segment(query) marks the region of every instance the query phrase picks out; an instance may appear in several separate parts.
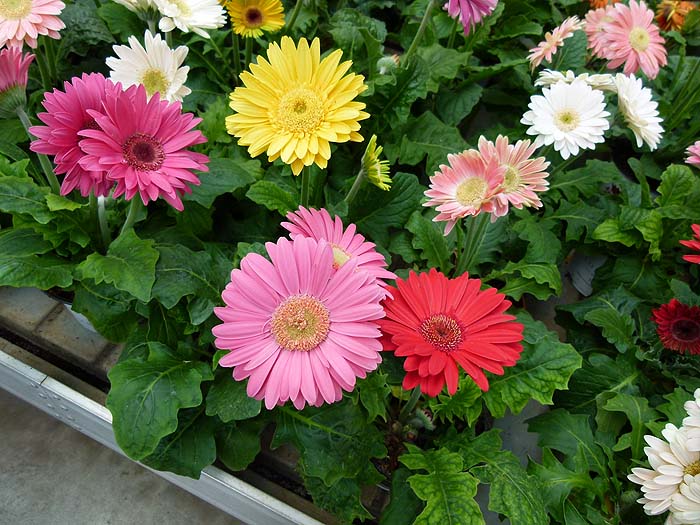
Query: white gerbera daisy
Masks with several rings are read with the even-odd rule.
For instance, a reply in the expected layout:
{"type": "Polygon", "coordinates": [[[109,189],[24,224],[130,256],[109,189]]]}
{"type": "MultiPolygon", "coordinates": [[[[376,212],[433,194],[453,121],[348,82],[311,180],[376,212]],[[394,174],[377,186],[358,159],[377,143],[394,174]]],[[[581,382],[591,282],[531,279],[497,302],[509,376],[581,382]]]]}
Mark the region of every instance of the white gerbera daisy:
{"type": "Polygon", "coordinates": [[[683,425],[686,429],[689,437],[688,440],[687,445],[690,450],[696,451],[700,451],[700,388],[697,388],[694,394],[694,399],[686,402],[684,407],[688,415],[683,421],[683,425]]]}
{"type": "Polygon", "coordinates": [[[184,85],[189,70],[188,66],[180,67],[187,55],[188,49],[185,45],[173,50],[161,38],[160,34],[153,35],[147,30],[144,36],[145,50],[135,36],[130,36],[128,40],[129,46],[119,45],[113,46],[113,50],[119,58],[112,57],[106,58],[106,63],[111,69],[110,78],[116,82],[121,82],[124,88],[136,84],[143,84],[149,97],[158,92],[161,98],[170,101],[180,101],[192,91],[184,85]]]}
{"type": "Polygon", "coordinates": [[[559,82],[548,88],[544,88],[541,95],[532,96],[529,106],[530,110],[523,115],[521,123],[530,126],[526,132],[530,135],[536,135],[535,146],[554,144],[554,148],[565,159],[578,154],[580,149],[595,149],[595,144],[604,142],[603,136],[610,124],[606,118],[610,115],[605,109],[604,97],[601,91],[592,89],[583,79],[576,79],[571,83],[559,82]]]}
{"type": "Polygon", "coordinates": [[[674,495],[671,510],[676,523],[689,524],[696,524],[700,523],[700,475],[694,475],[686,474],[683,482],[680,487],[680,493],[674,495]]]}
{"type": "Polygon", "coordinates": [[[155,4],[153,0],[113,0],[117,3],[125,7],[133,12],[145,12],[152,8],[155,8],[155,4]]]}
{"type": "Polygon", "coordinates": [[[613,76],[609,74],[592,74],[584,73],[577,76],[573,71],[569,70],[562,72],[546,69],[539,73],[538,79],[535,82],[535,86],[550,86],[559,82],[571,83],[578,78],[584,81],[594,89],[598,89],[604,91],[616,91],[616,86],[613,76]]]}
{"type": "Polygon", "coordinates": [[[650,446],[644,449],[652,469],[640,468],[634,468],[628,478],[632,482],[642,485],[641,490],[645,496],[636,501],[644,506],[645,513],[649,515],[657,515],[663,513],[671,507],[675,495],[680,494],[680,488],[686,474],[695,475],[700,473],[700,452],[687,450],[687,431],[683,426],[679,429],[669,422],[661,433],[667,442],[650,435],[645,435],[645,440],[650,446]]]}
{"type": "Polygon", "coordinates": [[[226,21],[224,8],[215,0],[153,0],[162,16],[159,25],[159,29],[164,32],[170,32],[176,27],[185,33],[191,31],[205,38],[210,38],[206,30],[222,27],[226,21]]]}
{"type": "Polygon", "coordinates": [[[627,124],[635,135],[637,146],[641,147],[645,142],[653,151],[657,148],[664,130],[660,124],[663,120],[657,110],[658,103],[652,100],[651,89],[643,87],[642,80],[637,78],[633,75],[629,76],[619,73],[615,77],[618,95],[619,108],[627,124]]]}

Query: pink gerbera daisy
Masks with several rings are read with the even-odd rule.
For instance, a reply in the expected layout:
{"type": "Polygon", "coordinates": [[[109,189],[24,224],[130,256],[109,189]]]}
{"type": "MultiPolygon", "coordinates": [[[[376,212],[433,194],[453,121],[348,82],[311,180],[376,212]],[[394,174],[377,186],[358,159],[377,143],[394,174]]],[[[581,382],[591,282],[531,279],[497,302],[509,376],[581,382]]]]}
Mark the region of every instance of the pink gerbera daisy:
{"type": "Polygon", "coordinates": [[[192,192],[188,184],[199,185],[200,181],[192,170],[207,171],[208,156],[186,150],[190,146],[207,141],[200,131],[191,131],[202,119],[196,118],[190,113],[182,114],[180,102],[170,103],[161,99],[157,92],[149,100],[144,86],[140,84],[114,94],[108,94],[103,104],[103,112],[89,111],[101,129],[84,129],[78,133],[84,138],[79,144],[86,154],[80,161],[82,167],[92,170],[104,170],[109,180],[116,181],[115,197],[125,194],[125,199],[130,200],[138,193],[144,204],[161,197],[180,212],[184,209],[180,195],[192,192]]]}
{"type": "Polygon", "coordinates": [[[337,216],[333,220],[327,210],[306,209],[302,206],[295,212],[288,213],[287,218],[290,222],[283,222],[281,225],[290,232],[290,236],[293,240],[297,237],[307,237],[328,242],[332,247],[334,258],[334,267],[338,269],[350,260],[355,264],[358,270],[365,271],[374,277],[381,286],[387,286],[383,279],[395,279],[396,275],[386,269],[387,264],[383,255],[376,251],[374,243],[367,242],[364,236],[357,234],[355,224],[351,224],[344,230],[342,220],[337,216]]]}
{"type": "Polygon", "coordinates": [[[87,196],[92,192],[98,196],[106,196],[114,183],[105,178],[104,170],[98,167],[84,169],[79,163],[85,153],[78,147],[81,138],[78,134],[81,130],[98,128],[94,118],[88,111],[101,110],[103,101],[108,93],[116,93],[120,91],[119,87],[99,73],[92,73],[73,78],[64,83],[64,91],[45,92],[43,105],[47,112],[38,113],[38,118],[47,126],[32,126],[29,131],[38,138],[31,143],[30,149],[38,153],[54,156],[55,170],[56,175],[66,174],[61,185],[61,194],[65,195],[78,188],[83,196],[87,196]]]}
{"type": "Polygon", "coordinates": [[[659,33],[658,27],[653,24],[654,12],[642,1],[630,0],[629,6],[621,3],[615,5],[610,12],[612,19],[605,27],[606,39],[608,43],[609,51],[607,57],[610,61],[607,68],[614,69],[624,64],[623,74],[629,75],[637,72],[640,68],[649,79],[654,79],[657,75],[661,66],[665,66],[667,62],[667,52],[664,46],[664,40],[659,33]]]}
{"type": "Polygon", "coordinates": [[[23,54],[19,48],[0,49],[0,118],[9,118],[16,117],[16,109],[24,106],[26,102],[26,86],[28,78],[28,69],[35,56],[29,53],[23,54]]]}
{"type": "Polygon", "coordinates": [[[692,145],[687,148],[686,152],[688,155],[685,162],[696,167],[700,168],[700,139],[692,145]]]}
{"type": "Polygon", "coordinates": [[[557,52],[558,47],[562,47],[564,40],[574,35],[575,31],[583,28],[584,24],[577,16],[573,16],[564,20],[561,25],[557,27],[551,32],[545,33],[545,40],[541,42],[535,47],[530,50],[528,57],[533,70],[545,60],[551,63],[553,55],[557,52]]]}
{"type": "Polygon", "coordinates": [[[549,174],[545,171],[550,163],[543,157],[531,158],[536,148],[531,144],[530,140],[520,141],[514,144],[509,144],[509,138],[499,135],[494,143],[481,136],[478,145],[480,153],[487,163],[492,158],[505,169],[503,182],[494,196],[496,207],[493,213],[497,216],[504,216],[508,211],[509,203],[521,210],[522,206],[540,208],[542,204],[536,192],[542,192],[548,189],[549,183],[546,179],[549,174]]]}
{"type": "Polygon", "coordinates": [[[216,347],[232,351],[220,359],[219,365],[233,368],[233,378],[240,381],[248,378],[247,391],[249,396],[264,400],[268,410],[290,399],[298,410],[307,404],[315,406],[340,401],[343,390],[352,391],[357,377],[363,378],[381,362],[380,332],[375,321],[384,316],[380,301],[385,294],[368,272],[356,272],[354,263],[350,262],[335,270],[331,244],[298,235],[293,241],[283,238],[265,245],[271,260],[251,252],[241,262],[240,268],[232,271],[231,280],[222,294],[226,306],[214,310],[223,323],[213,328],[216,347]]]}
{"type": "Polygon", "coordinates": [[[57,39],[61,38],[58,31],[64,29],[65,25],[58,16],[66,5],[61,0],[12,0],[0,2],[0,47],[7,44],[7,46],[21,48],[24,41],[31,48],[37,48],[37,36],[44,35],[57,39]]]}
{"type": "Polygon", "coordinates": [[[608,58],[609,53],[607,35],[605,28],[609,22],[613,20],[612,14],[613,6],[609,5],[605,7],[589,11],[585,17],[585,24],[584,28],[588,41],[588,47],[592,50],[594,55],[599,58],[608,58]]]}
{"type": "Polygon", "coordinates": [[[458,18],[463,27],[465,35],[469,34],[470,30],[486,16],[493,12],[497,4],[498,0],[448,0],[444,7],[452,18],[458,18]]]}
{"type": "Polygon", "coordinates": [[[496,209],[496,202],[493,197],[499,190],[504,181],[505,167],[499,165],[495,158],[485,159],[477,150],[467,150],[459,154],[448,154],[449,166],[440,165],[440,171],[430,178],[430,188],[424,193],[430,199],[422,205],[427,206],[435,206],[439,214],[432,220],[437,221],[447,221],[444,235],[449,234],[458,219],[468,216],[475,216],[482,212],[493,213],[496,209]]]}

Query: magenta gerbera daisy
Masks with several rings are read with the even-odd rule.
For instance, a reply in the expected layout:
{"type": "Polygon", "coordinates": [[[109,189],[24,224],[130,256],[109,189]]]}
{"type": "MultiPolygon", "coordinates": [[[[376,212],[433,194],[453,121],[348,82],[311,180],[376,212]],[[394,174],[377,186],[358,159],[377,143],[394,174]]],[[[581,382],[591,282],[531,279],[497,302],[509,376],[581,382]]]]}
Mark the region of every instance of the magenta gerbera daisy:
{"type": "Polygon", "coordinates": [[[21,48],[24,42],[31,48],[37,48],[37,37],[42,34],[55,39],[61,38],[58,31],[64,28],[65,24],[59,17],[66,4],[59,0],[8,0],[0,2],[0,47],[4,46],[21,48]]]}
{"type": "Polygon", "coordinates": [[[607,57],[610,61],[607,68],[614,69],[624,64],[623,74],[629,75],[637,72],[640,68],[649,79],[654,79],[658,74],[660,67],[665,66],[667,62],[667,52],[664,46],[664,39],[660,35],[658,27],[652,23],[654,18],[654,12],[642,1],[630,0],[629,6],[621,3],[616,4],[610,12],[612,20],[604,26],[608,48],[607,57]]]}
{"type": "Polygon", "coordinates": [[[396,275],[386,269],[387,264],[384,256],[375,250],[375,243],[367,242],[364,236],[357,234],[355,224],[349,224],[345,230],[342,220],[337,216],[333,220],[327,210],[306,209],[302,206],[295,212],[288,213],[287,218],[290,222],[283,222],[281,225],[290,232],[290,237],[294,239],[299,236],[312,238],[316,240],[323,240],[331,244],[334,257],[334,265],[336,269],[351,260],[356,266],[358,270],[365,271],[374,277],[380,285],[387,286],[383,279],[395,279],[396,275]]]}
{"type": "Polygon", "coordinates": [[[160,99],[158,92],[149,100],[144,86],[140,84],[107,96],[103,104],[103,112],[88,111],[98,124],[99,129],[84,129],[78,133],[84,138],[79,144],[86,155],[79,161],[83,168],[91,170],[104,170],[108,179],[116,182],[114,197],[124,194],[128,201],[138,194],[144,204],[161,197],[180,212],[184,209],[180,196],[191,191],[190,184],[199,186],[200,180],[191,170],[207,171],[208,156],[186,150],[190,146],[207,141],[201,132],[191,130],[202,120],[189,113],[182,114],[180,102],[171,103],[160,99]]]}
{"type": "Polygon", "coordinates": [[[108,93],[116,94],[120,91],[119,87],[99,73],[92,73],[73,78],[64,83],[64,91],[45,92],[43,105],[47,112],[38,113],[38,117],[46,126],[32,126],[29,131],[38,138],[30,144],[30,149],[38,153],[54,156],[55,170],[56,175],[65,175],[61,185],[61,194],[65,195],[77,188],[83,196],[88,196],[91,192],[99,196],[106,196],[114,184],[106,179],[104,170],[99,167],[84,168],[78,162],[85,156],[79,145],[81,138],[78,134],[81,130],[98,128],[94,118],[89,112],[93,110],[100,111],[104,100],[108,93]]]}
{"type": "Polygon", "coordinates": [[[470,30],[486,16],[493,12],[497,4],[498,0],[448,0],[444,7],[452,18],[457,18],[463,26],[464,34],[469,34],[470,30]]]}
{"type": "Polygon", "coordinates": [[[283,238],[265,245],[271,260],[254,253],[248,254],[241,262],[240,268],[232,271],[231,280],[222,294],[226,306],[214,310],[223,323],[213,328],[216,347],[231,351],[219,360],[220,366],[233,367],[233,378],[240,381],[248,378],[247,391],[249,396],[264,400],[268,410],[291,399],[296,409],[340,401],[343,390],[352,391],[357,377],[364,378],[367,372],[375,369],[381,360],[380,332],[375,321],[384,316],[380,301],[385,294],[369,273],[356,271],[354,262],[348,262],[335,271],[331,244],[298,235],[293,241],[283,238]]]}
{"type": "Polygon", "coordinates": [[[487,163],[492,158],[505,169],[503,182],[494,197],[496,205],[494,216],[504,216],[507,212],[510,204],[519,209],[526,207],[540,208],[543,204],[536,193],[548,190],[549,183],[546,179],[549,174],[545,171],[549,164],[544,157],[531,158],[536,148],[529,140],[519,141],[514,144],[509,144],[509,138],[499,135],[494,143],[481,136],[478,143],[479,151],[487,163]]]}

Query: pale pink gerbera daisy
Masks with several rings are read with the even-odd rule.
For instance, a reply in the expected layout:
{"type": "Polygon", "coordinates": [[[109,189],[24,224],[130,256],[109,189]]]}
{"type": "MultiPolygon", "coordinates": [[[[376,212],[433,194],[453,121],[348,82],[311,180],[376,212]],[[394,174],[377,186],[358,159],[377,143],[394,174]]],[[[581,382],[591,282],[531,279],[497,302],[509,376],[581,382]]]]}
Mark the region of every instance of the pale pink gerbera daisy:
{"type": "Polygon", "coordinates": [[[465,34],[469,34],[470,30],[486,16],[493,12],[497,4],[498,0],[448,0],[444,7],[452,18],[458,18],[463,27],[465,34]]]}
{"type": "Polygon", "coordinates": [[[526,207],[540,208],[542,204],[537,194],[548,189],[549,183],[546,179],[549,174],[545,171],[550,163],[543,157],[531,158],[536,148],[529,140],[519,141],[514,144],[509,144],[509,138],[499,135],[494,143],[481,136],[478,143],[479,151],[487,163],[492,158],[505,169],[503,182],[494,196],[496,206],[494,212],[494,216],[504,216],[508,211],[509,203],[519,209],[526,207]]]}
{"type": "MultiPolygon", "coordinates": [[[[430,188],[424,193],[430,199],[422,205],[427,206],[435,206],[439,213],[433,220],[437,222],[442,221],[447,221],[444,234],[449,234],[458,219],[468,216],[475,216],[482,212],[491,213],[495,211],[497,206],[494,196],[498,193],[504,181],[505,167],[499,165],[495,158],[485,159],[477,150],[467,150],[461,153],[448,155],[449,166],[440,165],[440,171],[430,178],[430,188]]],[[[492,221],[496,218],[494,214],[492,221]]]]}
{"type": "Polygon", "coordinates": [[[9,118],[16,117],[16,110],[26,104],[26,86],[28,78],[28,69],[35,56],[29,53],[23,54],[19,48],[8,48],[0,50],[0,118],[9,118]]]}
{"type": "Polygon", "coordinates": [[[384,316],[380,301],[384,293],[369,273],[357,272],[352,261],[335,270],[331,244],[298,235],[293,241],[283,238],[265,245],[271,260],[251,252],[241,262],[240,268],[232,271],[231,280],[222,294],[226,306],[214,310],[223,323],[213,328],[216,347],[232,351],[220,359],[219,365],[233,368],[233,378],[240,381],[248,378],[247,391],[249,396],[264,400],[268,410],[290,399],[298,410],[307,403],[314,406],[340,401],[343,390],[352,391],[357,377],[363,378],[381,362],[380,332],[375,321],[384,316]]]}
{"type": "Polygon", "coordinates": [[[654,79],[658,74],[660,67],[665,66],[667,62],[667,52],[664,46],[664,40],[659,33],[658,27],[652,23],[655,13],[642,1],[630,0],[629,6],[621,3],[615,5],[614,9],[610,12],[613,19],[605,27],[609,51],[605,58],[610,60],[607,68],[614,69],[624,64],[623,72],[626,76],[635,73],[641,68],[649,79],[654,79]]]}
{"type": "Polygon", "coordinates": [[[338,269],[349,261],[353,262],[358,270],[367,272],[374,277],[381,286],[387,286],[383,279],[395,279],[396,275],[386,269],[387,264],[383,255],[376,251],[374,243],[367,242],[364,236],[357,234],[355,224],[351,224],[344,230],[342,220],[337,216],[333,220],[327,210],[306,209],[302,206],[295,212],[288,213],[287,218],[290,222],[283,222],[281,225],[290,232],[290,236],[293,240],[298,237],[307,237],[328,242],[332,247],[334,258],[334,267],[338,269]]]}
{"type": "Polygon", "coordinates": [[[66,5],[60,0],[8,0],[0,2],[0,47],[6,44],[10,47],[21,48],[24,41],[31,48],[37,48],[37,37],[42,34],[55,39],[61,38],[58,31],[64,29],[65,25],[58,16],[66,5]]]}
{"type": "Polygon", "coordinates": [[[614,9],[611,4],[605,7],[589,11],[585,17],[585,24],[584,28],[588,41],[588,47],[592,50],[594,55],[599,58],[608,58],[609,53],[608,44],[608,36],[606,30],[607,24],[613,20],[612,13],[614,9]]]}
{"type": "Polygon", "coordinates": [[[64,91],[55,90],[45,93],[43,105],[47,112],[38,113],[38,117],[46,126],[32,126],[29,131],[38,138],[30,144],[30,149],[38,153],[54,156],[55,170],[56,175],[65,175],[61,185],[61,194],[65,195],[78,188],[83,196],[87,196],[92,192],[98,196],[106,196],[114,184],[106,179],[104,170],[100,168],[84,168],[79,163],[85,153],[78,147],[81,138],[78,134],[81,130],[98,128],[94,118],[88,111],[102,109],[102,103],[108,93],[117,93],[121,88],[99,73],[92,73],[73,78],[64,83],[64,91]]]}
{"type": "Polygon", "coordinates": [[[131,200],[138,193],[144,204],[161,197],[180,212],[184,209],[180,195],[192,192],[188,184],[199,185],[200,181],[192,170],[207,171],[208,156],[186,150],[190,146],[207,141],[200,131],[190,131],[202,120],[189,113],[182,114],[180,102],[170,103],[164,100],[156,92],[149,100],[144,86],[139,84],[114,94],[109,94],[103,104],[103,112],[90,111],[100,129],[86,129],[78,133],[84,138],[79,144],[86,154],[79,162],[86,169],[105,171],[109,180],[116,181],[115,197],[125,194],[126,200],[131,200]]]}
{"type": "Polygon", "coordinates": [[[553,55],[557,52],[558,47],[562,47],[564,40],[574,35],[575,31],[584,28],[584,23],[577,16],[573,16],[564,20],[561,25],[557,27],[551,32],[545,33],[545,40],[541,42],[535,47],[530,50],[528,57],[533,70],[545,60],[551,63],[553,55]]]}
{"type": "Polygon", "coordinates": [[[688,155],[685,162],[696,167],[700,168],[700,139],[692,145],[687,148],[686,152],[688,155]]]}

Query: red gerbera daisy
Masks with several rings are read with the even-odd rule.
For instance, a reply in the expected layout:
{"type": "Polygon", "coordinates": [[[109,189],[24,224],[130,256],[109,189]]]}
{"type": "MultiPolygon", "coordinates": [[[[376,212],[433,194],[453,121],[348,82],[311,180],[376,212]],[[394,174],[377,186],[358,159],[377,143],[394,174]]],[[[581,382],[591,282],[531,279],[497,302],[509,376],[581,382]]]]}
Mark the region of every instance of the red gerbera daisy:
{"type": "MultiPolygon", "coordinates": [[[[691,227],[693,231],[696,240],[681,240],[680,243],[684,246],[700,252],[700,224],[693,224],[691,227]]],[[[700,264],[700,255],[684,255],[683,258],[685,260],[692,263],[700,264]]]]}
{"type": "Polygon", "coordinates": [[[429,273],[416,274],[411,272],[407,280],[397,279],[398,288],[388,287],[394,298],[384,300],[386,318],[379,321],[384,337],[384,349],[394,351],[395,355],[405,357],[404,368],[407,372],[402,387],[408,390],[420,385],[422,393],[436,397],[446,384],[451,395],[457,391],[459,377],[457,364],[461,366],[482,390],[488,391],[489,385],[483,369],[502,376],[504,367],[516,364],[522,350],[523,325],[514,321],[516,317],[504,313],[512,304],[492,287],[482,291],[480,279],[470,279],[466,273],[453,280],[432,268],[429,273]]]}
{"type": "Polygon", "coordinates": [[[652,311],[652,319],[657,325],[657,333],[665,348],[681,353],[700,354],[700,307],[685,305],[674,298],[668,303],[652,311]]]}

